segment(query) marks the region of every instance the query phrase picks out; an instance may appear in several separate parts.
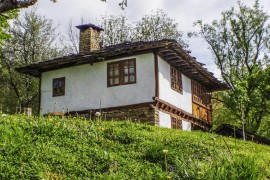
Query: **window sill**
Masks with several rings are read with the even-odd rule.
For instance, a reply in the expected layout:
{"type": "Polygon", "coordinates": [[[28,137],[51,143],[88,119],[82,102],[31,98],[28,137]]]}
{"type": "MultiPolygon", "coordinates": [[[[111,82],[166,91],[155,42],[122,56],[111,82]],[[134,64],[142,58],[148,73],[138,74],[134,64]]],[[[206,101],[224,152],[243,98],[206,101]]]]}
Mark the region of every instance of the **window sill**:
{"type": "Polygon", "coordinates": [[[178,90],[171,88],[172,90],[178,92],[178,93],[183,95],[183,90],[181,91],[182,90],[178,90]]]}
{"type": "Polygon", "coordinates": [[[130,83],[121,84],[113,85],[107,85],[107,87],[114,87],[118,86],[127,85],[136,84],[136,82],[134,82],[130,83]]]}

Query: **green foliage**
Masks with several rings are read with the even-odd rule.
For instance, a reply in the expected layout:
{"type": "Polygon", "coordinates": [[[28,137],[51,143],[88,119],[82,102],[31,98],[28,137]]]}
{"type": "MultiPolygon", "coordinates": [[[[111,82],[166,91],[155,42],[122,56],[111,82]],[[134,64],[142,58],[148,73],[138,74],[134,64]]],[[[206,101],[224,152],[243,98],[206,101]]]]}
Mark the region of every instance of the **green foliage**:
{"type": "Polygon", "coordinates": [[[129,23],[126,17],[122,15],[118,16],[103,16],[100,22],[101,25],[104,29],[103,38],[102,36],[104,45],[112,45],[124,42],[125,41],[130,41],[134,42],[139,41],[150,41],[164,39],[173,39],[179,42],[184,47],[189,47],[182,39],[183,33],[179,30],[178,25],[175,20],[169,17],[164,11],[160,10],[156,10],[147,15],[145,15],[138,21],[133,23],[129,23]]]}
{"type": "Polygon", "coordinates": [[[116,16],[112,15],[108,16],[103,16],[100,21],[101,24],[104,29],[104,31],[102,35],[102,38],[104,45],[112,45],[121,43],[125,41],[129,41],[131,40],[132,32],[132,25],[127,22],[128,21],[126,17],[123,15],[116,16]]]}
{"type": "Polygon", "coordinates": [[[235,121],[244,126],[251,132],[257,132],[263,122],[262,121],[265,117],[269,115],[269,80],[266,79],[269,77],[267,68],[269,65],[269,45],[270,41],[269,36],[270,32],[269,15],[259,6],[259,2],[255,1],[254,7],[248,7],[244,5],[239,1],[238,4],[239,6],[237,10],[233,8],[230,10],[222,13],[222,19],[219,21],[214,21],[210,24],[203,24],[201,20],[196,23],[200,28],[199,34],[204,38],[209,45],[215,59],[215,63],[221,71],[222,78],[224,81],[231,89],[226,92],[219,95],[224,103],[225,112],[232,118],[231,123],[235,121]]]}
{"type": "Polygon", "coordinates": [[[1,137],[0,144],[0,178],[3,179],[167,179],[221,179],[261,179],[270,178],[270,147],[256,144],[222,137],[216,135],[199,132],[187,132],[176,130],[155,127],[143,124],[133,123],[128,121],[118,122],[114,121],[106,122],[89,121],[82,118],[78,118],[28,117],[20,115],[15,116],[7,115],[9,116],[0,115],[0,133],[1,137]]]}
{"type": "Polygon", "coordinates": [[[10,27],[9,22],[9,20],[13,19],[18,16],[18,11],[16,10],[12,10],[14,11],[10,11],[5,14],[5,16],[0,16],[0,43],[2,46],[3,41],[9,40],[7,39],[10,38],[10,34],[8,32],[8,28],[10,27]]]}
{"type": "Polygon", "coordinates": [[[136,25],[133,30],[133,35],[132,40],[135,41],[148,41],[164,39],[174,39],[184,47],[188,47],[188,46],[182,39],[183,33],[178,28],[178,23],[176,23],[174,19],[170,18],[164,11],[160,10],[155,10],[157,11],[152,11],[151,14],[143,16],[142,19],[136,22],[136,25]]]}
{"type": "MultiPolygon", "coordinates": [[[[168,16],[164,11],[160,10],[150,12],[152,13],[145,15],[139,20],[135,22],[131,22],[123,15],[116,16],[114,15],[104,15],[98,20],[100,25],[104,30],[101,35],[103,46],[108,46],[122,43],[126,42],[149,41],[159,40],[164,39],[173,39],[180,43],[184,48],[188,48],[188,44],[183,41],[183,32],[179,29],[178,24],[175,20],[168,16]]],[[[70,53],[79,53],[79,47],[78,49],[79,39],[79,31],[74,29],[75,25],[70,21],[67,31],[67,40],[63,39],[62,43],[65,48],[69,50],[70,53]]]]}
{"type": "Polygon", "coordinates": [[[38,92],[39,84],[38,79],[32,77],[28,75],[23,75],[15,71],[15,67],[24,66],[53,58],[62,54],[55,45],[55,38],[56,36],[52,21],[45,18],[37,14],[33,11],[24,13],[23,18],[16,18],[13,22],[13,26],[9,30],[10,38],[4,42],[0,50],[0,71],[1,89],[4,94],[0,93],[0,105],[5,107],[2,109],[10,113],[15,113],[20,111],[22,107],[31,107],[34,103],[38,108],[38,92]]]}

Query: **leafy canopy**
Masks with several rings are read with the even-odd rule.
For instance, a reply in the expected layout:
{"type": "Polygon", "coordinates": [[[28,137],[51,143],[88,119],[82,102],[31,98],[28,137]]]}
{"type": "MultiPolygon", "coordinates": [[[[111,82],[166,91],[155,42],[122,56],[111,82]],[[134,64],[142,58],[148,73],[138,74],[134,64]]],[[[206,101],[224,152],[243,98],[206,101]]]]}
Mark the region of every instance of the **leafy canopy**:
{"type": "MultiPolygon", "coordinates": [[[[55,37],[56,39],[55,28],[51,20],[46,19],[46,18],[35,13],[35,10],[30,12],[26,12],[22,18],[17,18],[14,20],[12,28],[9,29],[10,37],[7,41],[4,42],[0,50],[0,67],[0,79],[3,79],[1,89],[5,91],[7,94],[0,93],[0,103],[5,105],[5,109],[9,109],[8,112],[16,112],[21,111],[21,107],[28,107],[37,102],[38,92],[39,86],[38,79],[33,78],[28,75],[22,75],[15,71],[15,67],[23,66],[42,61],[47,60],[60,55],[61,53],[55,45],[55,37]]],[[[39,106],[36,104],[36,109],[39,106]]]]}
{"type": "Polygon", "coordinates": [[[210,24],[203,24],[201,20],[195,24],[200,27],[199,35],[205,39],[211,49],[216,64],[221,71],[222,80],[232,89],[222,94],[222,97],[224,101],[224,105],[227,109],[229,114],[234,116],[233,121],[238,120],[244,126],[246,125],[249,130],[256,132],[259,128],[263,120],[269,113],[269,100],[270,96],[265,96],[266,85],[268,80],[263,77],[269,69],[269,58],[270,29],[269,16],[259,5],[259,1],[255,1],[253,7],[249,7],[243,4],[239,0],[238,5],[238,9],[233,8],[232,9],[222,13],[222,17],[220,21],[215,20],[210,24]]]}
{"type": "MultiPolygon", "coordinates": [[[[137,41],[151,41],[163,39],[173,39],[177,41],[185,48],[189,47],[183,40],[183,32],[179,29],[178,24],[175,20],[168,16],[164,11],[160,10],[150,12],[152,13],[145,15],[139,20],[135,22],[129,22],[127,18],[123,15],[116,16],[112,15],[106,15],[102,17],[99,21],[100,26],[105,30],[102,34],[102,41],[104,46],[108,46],[122,43],[126,41],[136,42],[137,41]]],[[[78,29],[74,31],[74,26],[71,21],[68,27],[67,32],[68,40],[62,44],[69,49],[74,53],[78,53],[79,35],[78,29]]]]}

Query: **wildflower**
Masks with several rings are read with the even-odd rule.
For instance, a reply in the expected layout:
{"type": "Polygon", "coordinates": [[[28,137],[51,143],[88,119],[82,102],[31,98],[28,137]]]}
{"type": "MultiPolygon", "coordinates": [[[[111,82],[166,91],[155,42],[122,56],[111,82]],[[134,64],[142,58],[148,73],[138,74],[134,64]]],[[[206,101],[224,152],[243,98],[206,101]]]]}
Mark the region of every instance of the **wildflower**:
{"type": "Polygon", "coordinates": [[[167,148],[166,150],[165,148],[163,151],[164,154],[167,154],[168,152],[167,148]]]}
{"type": "Polygon", "coordinates": [[[95,115],[95,116],[99,116],[97,117],[101,116],[101,113],[100,112],[96,112],[95,115]]]}
{"type": "Polygon", "coordinates": [[[6,114],[2,114],[1,117],[6,117],[8,115],[6,114]]]}
{"type": "Polygon", "coordinates": [[[174,168],[173,167],[169,167],[169,172],[173,172],[174,170],[174,168]]]}

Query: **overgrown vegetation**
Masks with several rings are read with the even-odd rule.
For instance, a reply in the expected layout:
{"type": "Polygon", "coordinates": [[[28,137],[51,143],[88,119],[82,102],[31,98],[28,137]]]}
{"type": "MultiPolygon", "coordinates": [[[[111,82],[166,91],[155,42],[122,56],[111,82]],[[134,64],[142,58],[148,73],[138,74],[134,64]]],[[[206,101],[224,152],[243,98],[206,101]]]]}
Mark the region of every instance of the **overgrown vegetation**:
{"type": "Polygon", "coordinates": [[[139,123],[110,121],[110,122],[91,121],[80,118],[71,118],[67,119],[47,117],[26,117],[21,115],[13,116],[0,116],[0,132],[1,136],[0,147],[0,179],[171,179],[261,179],[270,178],[270,147],[228,138],[224,138],[213,134],[198,132],[186,132],[177,130],[160,128],[139,123]]]}

